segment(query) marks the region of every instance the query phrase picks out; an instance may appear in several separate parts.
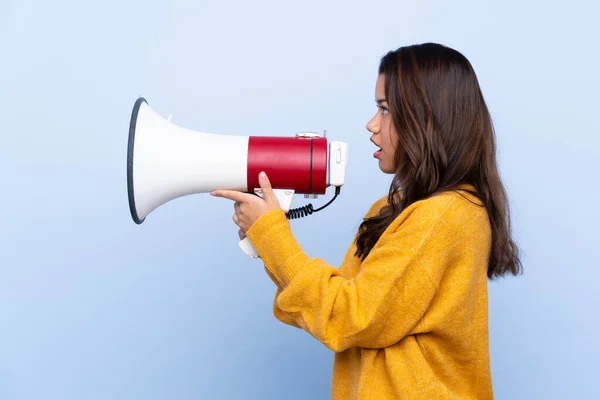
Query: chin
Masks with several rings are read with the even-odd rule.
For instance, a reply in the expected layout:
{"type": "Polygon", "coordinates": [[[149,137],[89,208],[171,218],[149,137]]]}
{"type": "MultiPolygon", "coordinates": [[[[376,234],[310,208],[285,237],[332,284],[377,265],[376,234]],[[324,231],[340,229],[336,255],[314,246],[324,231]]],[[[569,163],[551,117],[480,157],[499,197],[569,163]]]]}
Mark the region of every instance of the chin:
{"type": "Polygon", "coordinates": [[[385,174],[393,174],[395,173],[394,169],[382,163],[382,162],[380,159],[379,166],[380,170],[385,174]]]}

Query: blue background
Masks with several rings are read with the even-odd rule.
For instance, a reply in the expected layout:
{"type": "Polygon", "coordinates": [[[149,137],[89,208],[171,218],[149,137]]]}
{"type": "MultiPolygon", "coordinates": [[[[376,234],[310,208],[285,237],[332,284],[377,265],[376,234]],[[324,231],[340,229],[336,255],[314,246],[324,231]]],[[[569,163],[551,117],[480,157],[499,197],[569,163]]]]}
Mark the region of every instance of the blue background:
{"type": "MultiPolygon", "coordinates": [[[[0,0],[0,156],[0,399],[327,399],[330,394],[332,353],[303,331],[278,323],[271,314],[274,289],[260,262],[247,258],[237,247],[237,228],[231,220],[232,202],[203,195],[188,196],[168,203],[151,214],[142,226],[134,225],[129,214],[126,187],[126,143],[131,107],[138,96],[145,96],[153,109],[179,125],[205,132],[247,135],[293,135],[296,131],[326,131],[329,138],[349,142],[348,176],[341,195],[327,210],[292,224],[299,241],[307,253],[338,266],[367,207],[388,190],[389,177],[379,172],[365,125],[375,111],[374,90],[379,57],[398,46],[428,41],[442,42],[463,52],[474,65],[494,119],[498,137],[500,169],[510,196],[516,238],[523,251],[525,275],[490,283],[490,335],[494,385],[497,399],[598,399],[599,266],[600,145],[597,5],[589,2],[503,1],[254,2],[106,0],[102,2],[0,0]]],[[[296,196],[294,206],[307,204],[303,196],[296,196]]],[[[311,202],[322,205],[331,194],[311,202]]]]}

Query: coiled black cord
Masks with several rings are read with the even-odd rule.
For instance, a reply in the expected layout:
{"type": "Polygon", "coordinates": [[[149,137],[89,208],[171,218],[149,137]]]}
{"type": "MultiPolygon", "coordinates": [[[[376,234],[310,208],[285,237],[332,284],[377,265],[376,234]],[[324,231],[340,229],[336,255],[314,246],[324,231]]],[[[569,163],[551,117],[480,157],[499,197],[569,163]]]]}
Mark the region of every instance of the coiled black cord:
{"type": "Polygon", "coordinates": [[[290,220],[301,218],[312,214],[314,211],[312,204],[308,204],[308,205],[289,210],[288,214],[287,215],[287,219],[290,220]]]}
{"type": "Polygon", "coordinates": [[[333,198],[329,202],[322,206],[316,209],[315,210],[312,204],[311,204],[293,209],[290,209],[286,216],[288,220],[298,219],[312,214],[321,210],[325,208],[333,202],[337,197],[340,193],[340,187],[336,186],[335,190],[335,194],[333,198]]]}

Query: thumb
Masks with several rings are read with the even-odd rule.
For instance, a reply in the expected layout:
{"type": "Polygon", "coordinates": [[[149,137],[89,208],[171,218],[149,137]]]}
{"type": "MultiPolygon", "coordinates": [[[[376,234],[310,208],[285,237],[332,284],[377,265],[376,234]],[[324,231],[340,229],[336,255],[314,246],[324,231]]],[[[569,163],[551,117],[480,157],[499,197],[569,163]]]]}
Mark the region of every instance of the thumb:
{"type": "Polygon", "coordinates": [[[278,202],[277,198],[273,190],[269,179],[263,170],[259,175],[259,183],[262,191],[264,200],[268,203],[278,202]]]}

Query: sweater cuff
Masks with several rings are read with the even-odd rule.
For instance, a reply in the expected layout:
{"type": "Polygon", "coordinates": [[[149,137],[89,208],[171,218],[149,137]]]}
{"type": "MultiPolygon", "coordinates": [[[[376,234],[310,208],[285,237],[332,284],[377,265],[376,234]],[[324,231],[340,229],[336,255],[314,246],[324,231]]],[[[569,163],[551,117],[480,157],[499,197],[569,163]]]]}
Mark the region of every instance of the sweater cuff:
{"type": "Polygon", "coordinates": [[[270,211],[258,218],[250,227],[245,234],[254,246],[265,265],[271,272],[281,283],[285,287],[294,277],[308,258],[304,253],[291,232],[290,225],[282,209],[278,208],[270,211]]]}

